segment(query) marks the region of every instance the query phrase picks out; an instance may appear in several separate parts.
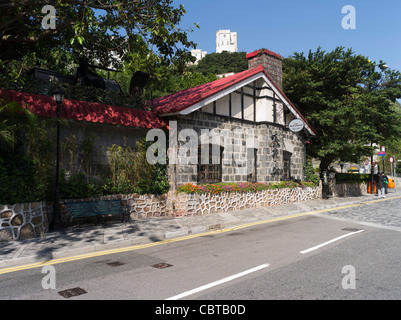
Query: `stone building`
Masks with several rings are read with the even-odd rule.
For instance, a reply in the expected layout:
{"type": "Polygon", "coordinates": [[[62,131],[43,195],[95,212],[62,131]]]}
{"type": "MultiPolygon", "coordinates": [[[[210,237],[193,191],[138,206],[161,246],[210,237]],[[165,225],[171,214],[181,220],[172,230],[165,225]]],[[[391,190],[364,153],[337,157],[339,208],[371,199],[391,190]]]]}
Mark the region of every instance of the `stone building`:
{"type": "Polygon", "coordinates": [[[158,116],[170,125],[169,158],[177,160],[170,163],[169,173],[172,188],[176,188],[181,184],[191,183],[244,182],[267,182],[294,179],[303,180],[304,156],[304,143],[305,139],[316,134],[314,130],[282,91],[282,56],[268,50],[258,50],[247,55],[249,69],[237,74],[156,99],[153,103],[158,116]],[[301,132],[295,133],[289,130],[288,125],[293,119],[300,119],[305,125],[301,132]]]}
{"type": "MultiPolygon", "coordinates": [[[[169,161],[169,180],[173,190],[182,184],[191,183],[244,182],[267,182],[294,179],[303,180],[304,152],[304,139],[316,134],[314,130],[282,91],[282,57],[271,51],[263,49],[247,54],[249,69],[240,73],[153,100],[153,111],[149,111],[65,99],[61,111],[61,117],[68,120],[70,124],[67,130],[62,130],[62,141],[73,135],[77,138],[76,144],[80,145],[92,134],[96,136],[94,148],[94,161],[100,164],[106,162],[105,150],[114,144],[135,146],[136,141],[146,136],[153,129],[161,129],[167,138],[169,161]],[[289,130],[288,125],[293,119],[299,119],[305,124],[302,131],[295,133],[289,130]]],[[[29,108],[40,117],[56,118],[56,105],[52,97],[0,89],[0,97],[16,102],[29,108]]]]}

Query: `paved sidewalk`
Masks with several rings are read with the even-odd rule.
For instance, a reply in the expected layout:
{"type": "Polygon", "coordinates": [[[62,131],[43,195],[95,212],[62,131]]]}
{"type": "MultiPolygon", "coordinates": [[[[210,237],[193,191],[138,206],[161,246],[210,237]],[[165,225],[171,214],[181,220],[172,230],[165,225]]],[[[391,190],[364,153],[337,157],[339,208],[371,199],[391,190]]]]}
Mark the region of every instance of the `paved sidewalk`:
{"type": "MultiPolygon", "coordinates": [[[[294,203],[273,207],[248,209],[240,211],[227,213],[220,213],[208,216],[202,216],[182,218],[156,218],[126,223],[107,223],[103,226],[77,227],[65,231],[50,233],[41,238],[10,242],[0,243],[0,269],[47,261],[53,259],[64,258],[89,253],[150,243],[218,229],[228,228],[254,222],[274,219],[280,216],[285,216],[316,211],[377,200],[377,196],[371,195],[359,196],[361,197],[335,198],[325,200],[316,200],[294,203]]],[[[401,194],[392,190],[388,197],[393,197],[401,194]]]]}

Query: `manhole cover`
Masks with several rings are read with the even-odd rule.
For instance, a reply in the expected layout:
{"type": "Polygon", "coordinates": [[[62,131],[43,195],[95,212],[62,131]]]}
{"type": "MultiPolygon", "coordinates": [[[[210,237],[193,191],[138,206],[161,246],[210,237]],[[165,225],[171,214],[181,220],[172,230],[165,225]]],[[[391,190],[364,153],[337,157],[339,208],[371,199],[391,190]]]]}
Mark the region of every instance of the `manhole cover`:
{"type": "Polygon", "coordinates": [[[351,232],[356,232],[361,231],[361,229],[355,228],[345,228],[341,230],[351,232]]]}
{"type": "Polygon", "coordinates": [[[156,264],[151,267],[153,267],[159,269],[163,269],[167,268],[172,267],[172,265],[165,263],[158,263],[160,264],[156,264]]]}
{"type": "Polygon", "coordinates": [[[69,298],[77,296],[88,293],[83,289],[79,287],[75,287],[77,288],[68,289],[63,291],[58,292],[61,296],[65,298],[69,298]]]}
{"type": "Polygon", "coordinates": [[[125,263],[118,261],[114,262],[111,262],[106,264],[112,267],[115,267],[125,265],[125,263]]]}

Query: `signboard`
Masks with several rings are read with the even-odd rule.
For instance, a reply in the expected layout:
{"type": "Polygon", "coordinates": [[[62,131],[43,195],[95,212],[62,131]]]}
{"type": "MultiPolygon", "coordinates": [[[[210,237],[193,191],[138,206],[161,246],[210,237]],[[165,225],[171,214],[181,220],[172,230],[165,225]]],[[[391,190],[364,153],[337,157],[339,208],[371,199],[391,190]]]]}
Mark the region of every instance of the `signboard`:
{"type": "Polygon", "coordinates": [[[304,129],[305,125],[303,121],[299,119],[295,119],[289,123],[289,130],[295,133],[302,131],[304,129]]]}
{"type": "Polygon", "coordinates": [[[382,157],[386,156],[386,152],[378,152],[378,156],[382,156],[382,157]]]}
{"type": "Polygon", "coordinates": [[[394,161],[393,157],[390,157],[390,162],[393,163],[394,161]]]}

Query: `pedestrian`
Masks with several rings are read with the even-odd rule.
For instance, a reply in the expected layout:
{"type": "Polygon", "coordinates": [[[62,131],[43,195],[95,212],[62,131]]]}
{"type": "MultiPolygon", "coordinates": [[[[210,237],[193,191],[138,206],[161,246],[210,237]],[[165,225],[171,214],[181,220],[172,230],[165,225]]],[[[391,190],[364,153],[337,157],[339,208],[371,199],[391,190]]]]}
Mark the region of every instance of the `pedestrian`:
{"type": "Polygon", "coordinates": [[[389,180],[387,176],[385,174],[384,176],[384,184],[385,194],[388,194],[388,188],[389,180]]]}
{"type": "Polygon", "coordinates": [[[378,177],[378,182],[377,187],[378,193],[378,197],[382,196],[382,198],[385,198],[384,183],[384,172],[382,172],[378,177]]]}

